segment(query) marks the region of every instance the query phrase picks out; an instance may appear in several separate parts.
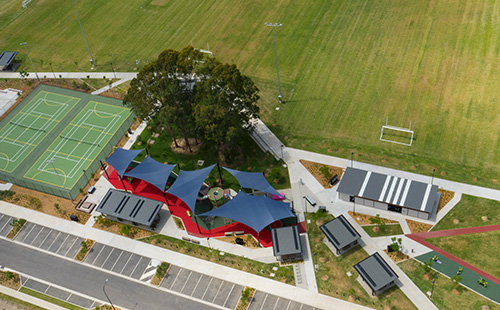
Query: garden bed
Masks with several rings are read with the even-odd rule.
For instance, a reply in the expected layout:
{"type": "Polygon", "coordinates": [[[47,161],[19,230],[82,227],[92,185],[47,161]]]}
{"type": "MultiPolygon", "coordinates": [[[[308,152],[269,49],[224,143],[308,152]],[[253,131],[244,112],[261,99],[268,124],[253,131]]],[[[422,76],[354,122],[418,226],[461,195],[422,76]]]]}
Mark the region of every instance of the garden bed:
{"type": "Polygon", "coordinates": [[[399,224],[385,224],[381,225],[365,225],[361,227],[367,232],[370,237],[377,237],[386,236],[399,235],[403,234],[403,230],[399,224]]]}
{"type": "Polygon", "coordinates": [[[79,261],[83,261],[83,260],[92,247],[94,243],[94,241],[90,239],[86,239],[88,240],[82,241],[80,250],[76,256],[75,259],[79,261]]]}
{"type": "Polygon", "coordinates": [[[14,290],[18,290],[21,286],[19,274],[9,271],[0,271],[0,284],[14,290]]]}
{"type": "Polygon", "coordinates": [[[260,247],[256,239],[251,234],[247,234],[247,235],[236,236],[232,236],[220,237],[214,239],[234,244],[236,244],[236,239],[239,238],[243,239],[244,243],[242,246],[255,249],[260,247]]]}
{"type": "Polygon", "coordinates": [[[407,219],[406,220],[406,221],[410,229],[411,233],[415,233],[428,232],[433,226],[433,225],[422,223],[420,222],[407,219]]]}
{"type": "Polygon", "coordinates": [[[161,264],[157,266],[157,268],[156,272],[154,276],[151,280],[151,284],[154,285],[159,286],[161,283],[170,266],[170,264],[166,262],[162,262],[161,264]]]}
{"type": "Polygon", "coordinates": [[[248,287],[244,287],[246,288],[242,291],[242,295],[236,308],[236,310],[246,310],[249,306],[255,293],[255,288],[248,287]]]}
{"type": "Polygon", "coordinates": [[[439,202],[438,209],[437,213],[438,212],[444,208],[448,203],[450,201],[453,199],[455,192],[447,190],[442,189],[438,189],[438,192],[441,193],[441,198],[439,202]]]}
{"type": "Polygon", "coordinates": [[[300,162],[314,177],[324,188],[331,188],[330,179],[335,175],[337,175],[339,181],[344,171],[344,168],[333,166],[322,164],[304,160],[300,160],[300,162]]]}
{"type": "Polygon", "coordinates": [[[380,219],[380,222],[382,223],[389,224],[393,224],[398,223],[400,222],[388,219],[378,217],[364,214],[355,212],[355,215],[352,211],[348,211],[349,215],[360,225],[362,226],[367,225],[372,225],[374,220],[380,219]]]}
{"type": "Polygon", "coordinates": [[[12,219],[11,223],[8,224],[12,226],[12,228],[9,232],[6,237],[10,239],[14,239],[14,238],[17,234],[22,228],[26,222],[26,219],[22,219],[12,219]]]}
{"type": "Polygon", "coordinates": [[[156,233],[146,230],[142,229],[132,226],[128,224],[123,224],[107,219],[101,215],[101,216],[96,217],[96,221],[92,227],[103,230],[109,232],[127,237],[133,239],[138,239],[150,236],[156,233]]]}

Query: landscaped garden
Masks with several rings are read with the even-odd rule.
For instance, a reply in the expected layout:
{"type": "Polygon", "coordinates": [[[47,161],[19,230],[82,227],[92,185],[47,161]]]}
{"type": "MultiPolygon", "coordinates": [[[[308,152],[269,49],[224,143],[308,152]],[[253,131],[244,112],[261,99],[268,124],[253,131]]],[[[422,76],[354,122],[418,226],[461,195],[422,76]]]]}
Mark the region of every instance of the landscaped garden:
{"type": "Polygon", "coordinates": [[[432,231],[460,228],[482,226],[500,224],[500,202],[498,201],[463,194],[461,199],[453,209],[438,223],[433,227],[432,231]]]}
{"type": "Polygon", "coordinates": [[[446,277],[435,271],[428,272],[424,270],[423,265],[415,260],[411,259],[400,263],[398,265],[420,289],[424,293],[433,291],[433,295],[432,302],[441,310],[455,310],[460,309],[483,310],[482,306],[487,305],[491,310],[500,309],[500,306],[469,290],[461,286],[459,286],[449,278],[446,277]],[[423,276],[428,273],[428,276],[423,276]],[[434,282],[434,290],[433,287],[433,280],[434,282]]]}
{"type": "Polygon", "coordinates": [[[306,214],[307,224],[309,241],[315,262],[318,266],[316,277],[319,292],[323,294],[361,304],[369,307],[378,308],[391,307],[394,309],[417,309],[398,287],[394,287],[379,295],[378,298],[372,298],[361,286],[357,281],[358,274],[352,266],[369,256],[360,246],[358,246],[337,258],[323,242],[324,235],[319,228],[322,225],[333,219],[332,215],[325,213],[311,213],[306,214]],[[350,272],[351,276],[346,273],[350,272]]]}

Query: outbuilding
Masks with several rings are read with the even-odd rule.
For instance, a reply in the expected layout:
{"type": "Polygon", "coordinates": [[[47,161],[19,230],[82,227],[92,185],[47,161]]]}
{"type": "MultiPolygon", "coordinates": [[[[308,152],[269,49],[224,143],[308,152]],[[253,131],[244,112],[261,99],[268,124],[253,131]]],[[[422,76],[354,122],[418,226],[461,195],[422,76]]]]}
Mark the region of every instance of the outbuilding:
{"type": "Polygon", "coordinates": [[[427,220],[433,217],[437,211],[437,209],[441,195],[438,191],[438,186],[431,184],[383,174],[350,167],[348,167],[343,175],[337,190],[339,194],[339,198],[345,201],[372,207],[383,210],[387,210],[427,220]]]}
{"type": "Polygon", "coordinates": [[[121,191],[114,189],[110,189],[99,204],[96,210],[101,213],[106,217],[117,221],[129,223],[135,226],[142,227],[148,229],[154,229],[160,218],[159,213],[164,203],[162,202],[146,198],[123,191],[121,191]]]}
{"type": "Polygon", "coordinates": [[[294,261],[302,259],[302,250],[299,231],[297,225],[291,226],[276,228],[271,230],[273,250],[274,255],[278,261],[283,262],[287,262],[294,261]]]}
{"type": "Polygon", "coordinates": [[[319,227],[325,235],[325,240],[324,240],[326,244],[334,254],[338,256],[348,251],[357,245],[360,238],[359,234],[352,226],[342,214],[340,216],[319,227]]]}
{"type": "Polygon", "coordinates": [[[14,63],[15,58],[18,53],[14,52],[5,51],[0,54],[0,70],[3,71],[15,71],[15,69],[19,66],[14,66],[15,62],[14,63]]]}
{"type": "Polygon", "coordinates": [[[353,266],[359,274],[358,281],[366,291],[374,296],[388,289],[393,286],[398,278],[398,276],[390,266],[383,259],[378,252],[377,252],[363,260],[355,265],[353,266]]]}

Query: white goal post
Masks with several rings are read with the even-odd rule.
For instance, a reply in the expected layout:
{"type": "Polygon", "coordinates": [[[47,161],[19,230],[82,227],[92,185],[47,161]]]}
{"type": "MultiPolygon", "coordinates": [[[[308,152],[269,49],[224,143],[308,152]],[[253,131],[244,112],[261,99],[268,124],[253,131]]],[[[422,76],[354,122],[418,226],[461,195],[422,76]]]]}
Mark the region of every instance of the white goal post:
{"type": "Polygon", "coordinates": [[[411,146],[412,146],[413,139],[414,135],[414,131],[411,130],[411,120],[410,123],[409,128],[406,128],[388,125],[388,117],[386,117],[386,125],[383,125],[381,130],[380,141],[388,142],[402,145],[411,146]],[[402,132],[409,134],[410,134],[410,142],[408,143],[401,142],[399,141],[391,140],[384,138],[384,130],[392,130],[402,132]]]}

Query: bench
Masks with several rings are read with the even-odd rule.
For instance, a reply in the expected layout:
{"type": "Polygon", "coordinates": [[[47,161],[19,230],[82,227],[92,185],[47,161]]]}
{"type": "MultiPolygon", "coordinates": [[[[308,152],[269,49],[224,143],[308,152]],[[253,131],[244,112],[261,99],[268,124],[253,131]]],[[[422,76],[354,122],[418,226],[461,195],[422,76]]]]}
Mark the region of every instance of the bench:
{"type": "Polygon", "coordinates": [[[307,195],[303,197],[311,206],[315,206],[316,204],[316,203],[313,199],[313,198],[308,195],[307,195]]]}
{"type": "Polygon", "coordinates": [[[182,240],[189,242],[191,242],[191,239],[187,237],[184,237],[183,235],[182,240]]]}

